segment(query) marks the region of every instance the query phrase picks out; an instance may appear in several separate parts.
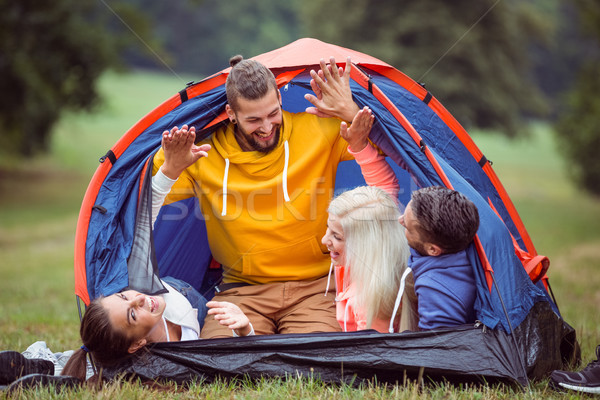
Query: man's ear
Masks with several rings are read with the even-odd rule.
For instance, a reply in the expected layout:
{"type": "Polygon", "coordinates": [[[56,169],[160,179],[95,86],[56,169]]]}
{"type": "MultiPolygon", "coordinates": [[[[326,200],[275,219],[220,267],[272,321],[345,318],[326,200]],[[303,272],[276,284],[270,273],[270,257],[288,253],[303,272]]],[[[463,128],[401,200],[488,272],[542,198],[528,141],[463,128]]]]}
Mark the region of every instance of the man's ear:
{"type": "Polygon", "coordinates": [[[443,254],[443,252],[442,248],[434,244],[430,243],[426,243],[425,246],[426,251],[428,256],[435,256],[433,257],[439,256],[443,254]]]}
{"type": "Polygon", "coordinates": [[[229,104],[226,104],[225,110],[227,115],[231,122],[237,121],[236,120],[236,118],[234,110],[231,108],[229,104]]]}
{"type": "Polygon", "coordinates": [[[143,338],[136,341],[129,346],[128,351],[130,354],[134,353],[138,350],[146,345],[147,341],[145,338],[143,338]]]}

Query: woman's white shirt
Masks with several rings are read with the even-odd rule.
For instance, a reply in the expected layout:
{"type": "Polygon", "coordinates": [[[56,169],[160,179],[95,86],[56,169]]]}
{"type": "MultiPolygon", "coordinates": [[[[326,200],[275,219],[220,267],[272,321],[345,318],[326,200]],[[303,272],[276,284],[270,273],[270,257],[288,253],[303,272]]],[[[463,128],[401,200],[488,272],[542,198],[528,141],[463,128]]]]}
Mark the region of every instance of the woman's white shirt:
{"type": "Polygon", "coordinates": [[[166,282],[162,281],[163,284],[169,292],[162,295],[166,304],[165,310],[163,316],[170,322],[181,326],[182,331],[181,340],[195,340],[199,339],[200,327],[198,320],[198,310],[192,307],[190,303],[185,296],[184,296],[166,282]]]}

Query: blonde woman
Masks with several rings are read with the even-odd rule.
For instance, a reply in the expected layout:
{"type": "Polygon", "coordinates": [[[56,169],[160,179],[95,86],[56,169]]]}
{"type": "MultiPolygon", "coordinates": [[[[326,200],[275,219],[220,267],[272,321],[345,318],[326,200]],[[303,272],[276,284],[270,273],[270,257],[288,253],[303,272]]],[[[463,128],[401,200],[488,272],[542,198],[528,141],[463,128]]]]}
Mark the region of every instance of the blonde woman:
{"type": "Polygon", "coordinates": [[[343,122],[339,133],[349,142],[349,151],[354,155],[369,186],[359,187],[343,193],[332,200],[328,209],[328,228],[321,241],[330,251],[331,265],[335,273],[336,287],[337,319],[344,331],[372,329],[382,332],[390,332],[415,329],[416,319],[414,290],[409,280],[407,285],[407,261],[410,254],[403,227],[398,221],[401,214],[397,205],[398,182],[394,173],[385,160],[367,140],[374,120],[370,110],[366,108],[358,113],[349,129],[343,122]],[[402,313],[397,312],[402,298],[402,313]]]}

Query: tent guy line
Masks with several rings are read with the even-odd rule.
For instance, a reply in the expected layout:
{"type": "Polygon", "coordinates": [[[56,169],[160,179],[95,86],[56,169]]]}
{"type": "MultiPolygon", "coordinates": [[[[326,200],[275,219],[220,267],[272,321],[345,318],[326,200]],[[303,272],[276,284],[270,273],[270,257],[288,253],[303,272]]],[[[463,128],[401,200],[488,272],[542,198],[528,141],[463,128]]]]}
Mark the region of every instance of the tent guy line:
{"type": "Polygon", "coordinates": [[[130,25],[126,23],[118,13],[103,0],[100,0],[105,6],[108,9],[119,19],[121,23],[131,31],[136,37],[140,41],[144,44],[144,45],[172,74],[185,84],[187,82],[173,70],[163,58],[161,58],[159,54],[133,29],[130,25]]]}
{"type": "Polygon", "coordinates": [[[497,0],[493,5],[478,18],[478,20],[473,23],[453,44],[432,64],[430,68],[425,71],[419,78],[416,82],[421,82],[430,71],[434,69],[437,65],[439,63],[472,31],[472,29],[476,26],[492,11],[501,0],[497,0]]]}

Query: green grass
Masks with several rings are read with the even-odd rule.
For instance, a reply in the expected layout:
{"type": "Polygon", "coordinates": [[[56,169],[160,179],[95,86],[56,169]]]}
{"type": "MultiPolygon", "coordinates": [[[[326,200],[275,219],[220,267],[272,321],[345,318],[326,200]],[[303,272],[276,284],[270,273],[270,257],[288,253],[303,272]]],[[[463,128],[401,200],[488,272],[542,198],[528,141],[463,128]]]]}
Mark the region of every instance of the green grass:
{"type": "MultiPolygon", "coordinates": [[[[185,84],[175,77],[143,72],[128,75],[106,74],[99,85],[106,98],[106,103],[92,114],[69,114],[63,117],[54,132],[51,153],[27,163],[9,167],[4,163],[0,169],[0,349],[24,350],[35,341],[42,340],[55,352],[79,347],[78,318],[73,287],[73,258],[75,227],[82,198],[100,157],[135,123],[152,109],[181,89],[185,84]]],[[[565,319],[576,328],[582,347],[584,364],[593,359],[595,346],[600,343],[600,317],[596,310],[600,300],[600,201],[574,188],[565,171],[566,164],[557,151],[550,128],[544,124],[532,124],[530,138],[511,141],[501,136],[479,132],[473,134],[475,141],[490,160],[521,216],[539,253],[550,256],[551,264],[549,275],[553,290],[565,319]]],[[[316,380],[275,378],[252,382],[241,380],[193,385],[183,388],[172,385],[165,391],[146,387],[135,382],[115,382],[99,392],[87,388],[56,395],[48,388],[24,393],[27,397],[44,398],[221,398],[320,398],[415,399],[419,398],[448,399],[579,398],[548,391],[545,381],[533,383],[531,394],[506,386],[465,388],[434,384],[423,388],[413,383],[403,386],[366,385],[360,388],[326,385],[316,380]]]]}
{"type": "Polygon", "coordinates": [[[521,399],[542,398],[547,399],[570,398],[566,396],[561,396],[545,388],[536,392],[534,397],[529,392],[503,387],[452,387],[445,385],[432,385],[425,388],[414,383],[405,385],[389,386],[368,383],[356,388],[346,385],[328,385],[313,379],[289,378],[291,379],[274,378],[272,379],[262,379],[257,382],[251,382],[246,379],[215,382],[211,384],[192,384],[188,387],[180,387],[169,385],[163,388],[146,388],[135,382],[117,382],[104,386],[101,391],[85,388],[56,393],[52,388],[43,388],[15,393],[16,396],[23,395],[33,398],[60,398],[105,399],[123,398],[192,399],[202,398],[213,399],[285,399],[289,398],[300,399],[363,399],[372,400],[395,399],[411,400],[422,399],[442,399],[446,400],[463,399],[479,400],[484,399],[521,399]]]}

